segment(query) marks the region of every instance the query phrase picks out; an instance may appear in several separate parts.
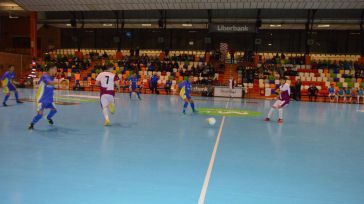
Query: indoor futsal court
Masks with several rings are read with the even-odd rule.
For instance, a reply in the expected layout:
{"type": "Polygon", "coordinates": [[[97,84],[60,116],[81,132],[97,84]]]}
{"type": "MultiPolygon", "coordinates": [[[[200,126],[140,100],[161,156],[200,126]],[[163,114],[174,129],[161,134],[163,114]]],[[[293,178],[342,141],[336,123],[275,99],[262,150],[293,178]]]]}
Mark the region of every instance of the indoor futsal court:
{"type": "MultiPolygon", "coordinates": [[[[25,125],[33,115],[36,107],[32,102],[26,102],[20,106],[1,107],[1,135],[0,139],[1,177],[1,200],[6,203],[96,203],[198,203],[211,160],[213,164],[204,198],[206,203],[359,203],[364,200],[363,165],[364,144],[360,121],[364,120],[364,114],[357,111],[364,107],[338,104],[311,103],[303,102],[291,104],[285,115],[291,119],[281,126],[271,123],[262,122],[263,116],[243,117],[223,117],[216,117],[218,123],[212,127],[205,123],[206,115],[182,115],[177,111],[181,104],[178,97],[147,95],[141,102],[136,99],[130,100],[126,94],[118,94],[116,99],[117,113],[111,118],[113,122],[109,128],[102,127],[103,119],[101,114],[94,114],[100,107],[97,94],[80,92],[62,92],[55,93],[59,101],[73,103],[72,105],[57,105],[58,109],[63,111],[57,116],[56,126],[51,127],[43,120],[34,132],[29,132],[25,125]],[[212,159],[212,155],[215,145],[219,145],[212,159]]],[[[239,109],[263,113],[269,109],[271,102],[266,100],[211,98],[195,98],[200,107],[239,109]]],[[[32,100],[34,92],[30,90],[25,90],[20,93],[27,99],[32,100]]]]}
{"type": "Polygon", "coordinates": [[[338,1],[326,0],[48,0],[0,0],[0,204],[364,204],[364,1],[358,0],[338,1]]]}

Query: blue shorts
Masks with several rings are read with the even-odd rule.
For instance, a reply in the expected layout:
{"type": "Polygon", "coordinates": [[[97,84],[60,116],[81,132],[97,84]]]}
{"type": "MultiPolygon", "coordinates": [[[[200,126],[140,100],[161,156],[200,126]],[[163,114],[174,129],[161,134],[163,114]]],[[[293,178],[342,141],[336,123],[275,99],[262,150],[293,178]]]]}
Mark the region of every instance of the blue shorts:
{"type": "Polygon", "coordinates": [[[8,87],[9,91],[16,91],[16,87],[12,84],[9,84],[8,87]]]}
{"type": "Polygon", "coordinates": [[[192,99],[191,95],[187,94],[185,94],[186,98],[190,100],[191,99],[192,99]]]}
{"type": "Polygon", "coordinates": [[[135,90],[139,87],[137,86],[131,86],[132,91],[137,91],[135,90]]]}
{"type": "Polygon", "coordinates": [[[5,94],[9,94],[11,90],[12,91],[16,91],[16,87],[12,84],[9,84],[3,88],[3,90],[5,94]]]}
{"type": "Polygon", "coordinates": [[[45,109],[56,109],[55,104],[53,103],[40,103],[42,102],[38,103],[37,107],[37,111],[43,111],[45,109]]]}

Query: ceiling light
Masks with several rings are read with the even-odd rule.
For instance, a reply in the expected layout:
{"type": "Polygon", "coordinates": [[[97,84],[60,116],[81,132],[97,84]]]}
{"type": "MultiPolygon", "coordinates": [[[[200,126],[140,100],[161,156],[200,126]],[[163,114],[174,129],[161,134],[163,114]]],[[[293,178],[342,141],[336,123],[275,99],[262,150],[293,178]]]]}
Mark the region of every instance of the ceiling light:
{"type": "Polygon", "coordinates": [[[331,26],[328,24],[321,24],[316,27],[321,28],[327,28],[331,26]]]}
{"type": "Polygon", "coordinates": [[[282,27],[282,25],[280,24],[271,24],[270,27],[282,27]]]}
{"type": "Polygon", "coordinates": [[[113,26],[113,24],[103,24],[104,27],[109,27],[113,26]]]}
{"type": "Polygon", "coordinates": [[[151,27],[153,25],[151,24],[140,24],[144,27],[151,27]]]}
{"type": "Polygon", "coordinates": [[[183,27],[192,27],[192,24],[182,24],[183,27]]]}
{"type": "Polygon", "coordinates": [[[270,44],[269,42],[268,46],[272,46],[271,42],[270,44]]]}
{"type": "Polygon", "coordinates": [[[71,27],[71,24],[66,24],[67,27],[71,27]]]}

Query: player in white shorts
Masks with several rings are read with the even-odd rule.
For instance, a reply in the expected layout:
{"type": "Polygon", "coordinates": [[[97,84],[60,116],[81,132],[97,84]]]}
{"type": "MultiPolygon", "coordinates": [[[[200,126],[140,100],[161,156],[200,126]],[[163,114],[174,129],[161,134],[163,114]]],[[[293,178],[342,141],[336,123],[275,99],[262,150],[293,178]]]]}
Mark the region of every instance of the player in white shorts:
{"type": "Polygon", "coordinates": [[[101,87],[100,88],[100,97],[101,105],[103,110],[103,114],[105,119],[105,121],[104,125],[106,126],[110,125],[110,120],[108,114],[108,109],[112,115],[113,114],[115,113],[114,95],[115,97],[115,85],[120,93],[120,87],[119,80],[118,76],[113,73],[112,72],[114,68],[115,67],[109,66],[108,66],[105,71],[102,72],[97,76],[96,81],[96,85],[101,87]]]}
{"type": "Polygon", "coordinates": [[[279,113],[278,124],[282,124],[283,122],[283,111],[284,107],[289,104],[290,100],[290,87],[286,82],[286,78],[281,78],[280,82],[279,95],[277,98],[277,100],[273,105],[270,110],[267,117],[266,116],[265,121],[269,122],[274,110],[277,109],[279,113]]]}

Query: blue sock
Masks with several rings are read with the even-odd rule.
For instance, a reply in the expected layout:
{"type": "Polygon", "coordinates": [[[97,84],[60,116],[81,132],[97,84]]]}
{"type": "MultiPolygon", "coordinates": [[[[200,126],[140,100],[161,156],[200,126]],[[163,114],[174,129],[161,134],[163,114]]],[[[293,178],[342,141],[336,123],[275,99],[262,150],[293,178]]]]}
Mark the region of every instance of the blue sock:
{"type": "Polygon", "coordinates": [[[16,90],[15,95],[16,101],[20,101],[19,100],[18,92],[16,90]]]}
{"type": "Polygon", "coordinates": [[[129,93],[130,99],[132,95],[132,91],[130,91],[129,93]]]}
{"type": "Polygon", "coordinates": [[[52,119],[52,118],[57,112],[57,110],[53,109],[55,110],[51,110],[48,115],[47,118],[48,120],[52,119]]]}
{"type": "Polygon", "coordinates": [[[141,93],[137,92],[136,91],[138,98],[140,98],[140,94],[141,93]]]}
{"type": "Polygon", "coordinates": [[[191,105],[191,107],[194,113],[196,111],[195,108],[195,107],[194,103],[190,103],[191,105]]]}
{"type": "Polygon", "coordinates": [[[38,114],[33,118],[32,123],[35,124],[42,118],[42,115],[40,114],[38,114]]]}
{"type": "Polygon", "coordinates": [[[10,96],[11,95],[5,95],[3,103],[6,103],[10,96]]]}
{"type": "Polygon", "coordinates": [[[183,112],[185,112],[188,106],[188,102],[186,102],[184,103],[183,112]]]}

